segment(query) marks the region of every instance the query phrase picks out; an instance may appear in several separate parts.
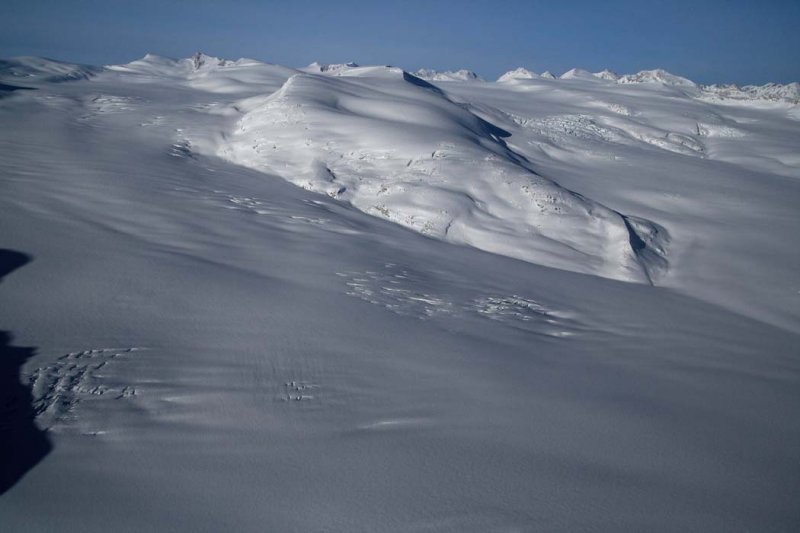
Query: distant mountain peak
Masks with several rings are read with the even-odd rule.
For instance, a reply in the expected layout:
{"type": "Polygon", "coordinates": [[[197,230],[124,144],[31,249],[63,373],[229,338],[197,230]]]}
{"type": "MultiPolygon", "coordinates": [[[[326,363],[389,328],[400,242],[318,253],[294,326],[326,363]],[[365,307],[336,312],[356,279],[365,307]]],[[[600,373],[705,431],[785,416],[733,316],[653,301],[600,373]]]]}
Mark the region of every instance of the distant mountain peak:
{"type": "Polygon", "coordinates": [[[660,83],[664,85],[690,87],[697,87],[697,84],[688,79],[671,73],[663,69],[658,68],[651,70],[644,70],[634,74],[630,74],[619,77],[618,82],[622,84],[639,83],[660,83]]]}
{"type": "Polygon", "coordinates": [[[573,68],[562,74],[558,79],[582,79],[593,80],[597,79],[595,75],[590,72],[586,70],[577,68],[573,68]]]}
{"type": "Polygon", "coordinates": [[[540,78],[540,75],[534,72],[523,67],[519,67],[515,69],[507,72],[500,76],[497,80],[499,82],[506,82],[514,80],[527,79],[535,79],[540,78]]]}
{"type": "Polygon", "coordinates": [[[618,81],[620,77],[617,73],[608,69],[604,69],[604,70],[594,73],[594,76],[600,79],[611,81],[618,81]]]}
{"type": "Polygon", "coordinates": [[[429,81],[485,81],[481,77],[471,70],[462,69],[451,71],[440,71],[422,68],[413,73],[417,77],[429,81]]]}
{"type": "Polygon", "coordinates": [[[197,71],[205,67],[220,66],[227,66],[233,62],[230,61],[211,56],[201,52],[197,52],[189,58],[191,62],[193,70],[197,71]]]}

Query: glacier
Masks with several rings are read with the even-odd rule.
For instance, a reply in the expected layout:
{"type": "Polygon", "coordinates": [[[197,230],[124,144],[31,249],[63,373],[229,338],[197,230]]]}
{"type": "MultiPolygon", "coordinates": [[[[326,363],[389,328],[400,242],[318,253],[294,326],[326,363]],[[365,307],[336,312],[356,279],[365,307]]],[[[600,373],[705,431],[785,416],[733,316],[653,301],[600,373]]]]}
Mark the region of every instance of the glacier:
{"type": "Polygon", "coordinates": [[[518,68],[490,82],[470,71],[405,70],[397,66],[315,63],[298,69],[245,58],[231,61],[199,53],[181,60],[152,55],[121,65],[90,66],[29,57],[0,60],[0,406],[0,523],[10,531],[554,531],[790,531],[796,527],[800,430],[800,250],[800,112],[797,85],[706,86],[659,69],[623,74],[572,69],[560,76],[518,68]]]}

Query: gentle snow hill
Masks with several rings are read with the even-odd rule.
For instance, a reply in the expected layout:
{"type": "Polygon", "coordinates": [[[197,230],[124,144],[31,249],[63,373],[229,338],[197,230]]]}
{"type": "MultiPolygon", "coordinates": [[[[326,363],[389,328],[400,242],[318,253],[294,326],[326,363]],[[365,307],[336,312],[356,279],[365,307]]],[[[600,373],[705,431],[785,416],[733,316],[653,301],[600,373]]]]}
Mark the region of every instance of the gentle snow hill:
{"type": "MultiPolygon", "coordinates": [[[[362,211],[387,219],[433,237],[545,265],[625,280],[650,282],[667,266],[664,258],[667,235],[664,229],[638,217],[624,216],[535,173],[526,159],[513,152],[502,139],[509,135],[470,112],[465,106],[454,103],[439,89],[397,68],[362,67],[350,69],[336,78],[304,74],[292,76],[276,94],[241,101],[235,105],[244,115],[212,152],[236,163],[280,176],[307,189],[350,202],[362,211]]],[[[191,141],[202,150],[202,136],[191,141]]]]}

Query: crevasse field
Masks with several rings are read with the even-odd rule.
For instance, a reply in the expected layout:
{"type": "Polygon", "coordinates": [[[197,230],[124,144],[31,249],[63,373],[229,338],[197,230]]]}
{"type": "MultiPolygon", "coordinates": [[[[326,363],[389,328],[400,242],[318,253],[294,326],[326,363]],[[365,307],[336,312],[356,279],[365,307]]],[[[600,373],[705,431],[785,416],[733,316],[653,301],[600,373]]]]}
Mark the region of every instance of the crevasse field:
{"type": "Polygon", "coordinates": [[[624,76],[573,70],[559,77],[517,69],[490,83],[467,71],[410,73],[394,67],[314,64],[299,70],[250,60],[225,61],[200,54],[180,61],[149,55],[132,63],[99,68],[26,57],[0,61],[0,400],[1,531],[184,532],[797,531],[800,510],[800,85],[704,86],[657,69],[624,76]]]}

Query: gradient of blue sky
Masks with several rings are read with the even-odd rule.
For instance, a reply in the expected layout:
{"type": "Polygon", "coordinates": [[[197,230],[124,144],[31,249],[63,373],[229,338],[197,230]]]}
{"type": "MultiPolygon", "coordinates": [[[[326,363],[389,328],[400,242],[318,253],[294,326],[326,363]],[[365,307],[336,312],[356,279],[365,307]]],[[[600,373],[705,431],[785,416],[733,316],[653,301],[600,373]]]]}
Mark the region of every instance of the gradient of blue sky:
{"type": "Polygon", "coordinates": [[[244,0],[217,1],[195,0],[1,0],[0,5],[0,56],[37,55],[92,64],[124,63],[150,52],[173,57],[185,57],[198,50],[225,58],[249,57],[297,67],[313,61],[330,62],[355,61],[364,64],[390,64],[412,69],[423,67],[442,69],[469,68],[492,80],[506,70],[520,66],[559,73],[575,66],[595,71],[606,68],[625,73],[658,66],[704,83],[721,82],[752,83],[800,81],[800,0],[731,0],[665,1],[645,0],[479,1],[411,0],[392,2],[296,0],[287,2],[244,0]]]}

